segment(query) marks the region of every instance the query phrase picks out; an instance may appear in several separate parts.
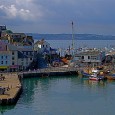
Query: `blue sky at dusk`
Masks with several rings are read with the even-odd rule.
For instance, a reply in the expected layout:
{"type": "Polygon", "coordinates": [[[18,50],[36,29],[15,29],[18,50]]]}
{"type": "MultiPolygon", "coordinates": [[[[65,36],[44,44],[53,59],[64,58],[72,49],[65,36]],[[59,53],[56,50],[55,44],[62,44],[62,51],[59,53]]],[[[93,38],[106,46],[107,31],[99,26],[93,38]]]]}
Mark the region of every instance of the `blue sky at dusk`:
{"type": "Polygon", "coordinates": [[[74,24],[74,33],[89,33],[98,34],[115,35],[115,0],[0,0],[0,25],[6,25],[8,29],[10,29],[14,31],[15,32],[23,32],[44,33],[71,33],[71,23],[73,20],[74,24]]]}

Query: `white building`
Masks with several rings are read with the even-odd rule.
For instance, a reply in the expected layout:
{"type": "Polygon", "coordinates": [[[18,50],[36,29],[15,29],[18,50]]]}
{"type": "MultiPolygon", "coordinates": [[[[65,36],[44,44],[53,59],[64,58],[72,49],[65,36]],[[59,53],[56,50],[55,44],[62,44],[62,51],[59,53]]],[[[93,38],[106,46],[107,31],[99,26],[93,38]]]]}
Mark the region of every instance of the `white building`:
{"type": "Polygon", "coordinates": [[[37,41],[34,45],[34,50],[40,53],[42,53],[47,52],[45,53],[50,52],[50,44],[43,39],[41,41],[37,41]]]}
{"type": "Polygon", "coordinates": [[[74,59],[78,62],[83,63],[90,63],[97,64],[101,64],[101,63],[105,56],[105,52],[97,50],[88,50],[86,51],[82,51],[76,54],[74,59]]]}

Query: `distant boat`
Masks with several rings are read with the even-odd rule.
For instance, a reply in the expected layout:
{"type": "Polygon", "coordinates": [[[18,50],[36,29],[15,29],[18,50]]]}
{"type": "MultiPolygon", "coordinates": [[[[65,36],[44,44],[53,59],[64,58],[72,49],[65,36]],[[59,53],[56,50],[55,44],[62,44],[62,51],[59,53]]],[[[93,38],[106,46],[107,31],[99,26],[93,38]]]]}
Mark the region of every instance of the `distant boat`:
{"type": "Polygon", "coordinates": [[[100,79],[97,77],[89,77],[89,80],[99,81],[100,79]]]}
{"type": "Polygon", "coordinates": [[[104,77],[102,76],[90,76],[89,79],[90,80],[98,81],[103,80],[104,80],[104,77]]]}
{"type": "Polygon", "coordinates": [[[94,81],[104,80],[106,78],[104,76],[100,76],[98,73],[98,70],[93,70],[93,73],[90,75],[89,80],[96,80],[94,81]]]}

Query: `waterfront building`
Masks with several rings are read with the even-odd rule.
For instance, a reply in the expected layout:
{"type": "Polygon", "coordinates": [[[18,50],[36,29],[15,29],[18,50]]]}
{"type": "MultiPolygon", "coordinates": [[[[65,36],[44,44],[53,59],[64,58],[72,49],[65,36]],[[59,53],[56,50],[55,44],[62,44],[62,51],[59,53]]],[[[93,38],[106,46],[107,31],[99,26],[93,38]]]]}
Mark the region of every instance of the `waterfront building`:
{"type": "Polygon", "coordinates": [[[10,52],[7,52],[7,44],[2,41],[0,41],[0,71],[2,71],[6,70],[7,71],[9,67],[10,63],[10,59],[11,57],[10,56],[10,52]]]}
{"type": "Polygon", "coordinates": [[[8,71],[18,71],[19,66],[18,65],[18,57],[17,53],[18,55],[18,51],[17,47],[11,44],[7,44],[7,52],[10,52],[10,61],[9,59],[10,62],[8,71]]]}
{"type": "Polygon", "coordinates": [[[2,41],[0,41],[0,70],[2,71],[6,70],[7,71],[17,71],[24,70],[30,65],[34,58],[34,55],[33,46],[16,46],[13,44],[6,43],[2,41]]]}
{"type": "Polygon", "coordinates": [[[74,58],[76,61],[77,62],[88,64],[98,65],[101,64],[102,61],[105,57],[105,52],[103,51],[98,50],[96,49],[97,50],[92,49],[88,49],[90,50],[83,51],[76,53],[75,57],[74,58]]]}
{"type": "Polygon", "coordinates": [[[10,60],[11,60],[10,52],[6,51],[0,51],[0,71],[9,71],[10,60]]]}
{"type": "Polygon", "coordinates": [[[32,62],[34,58],[34,40],[32,36],[29,36],[23,33],[14,33],[10,30],[8,30],[7,31],[6,26],[0,26],[0,70],[3,71],[16,71],[25,70],[32,62]]]}
{"type": "Polygon", "coordinates": [[[24,70],[30,65],[34,58],[34,55],[33,46],[16,46],[12,44],[8,44],[8,51],[9,49],[12,53],[12,61],[11,59],[12,65],[11,64],[10,68],[13,68],[9,70],[12,71],[17,71],[24,70]]]}
{"type": "Polygon", "coordinates": [[[27,49],[29,50],[25,49],[22,49],[24,50],[19,50],[18,53],[18,62],[19,70],[26,70],[33,61],[34,57],[34,51],[32,50],[27,49]]]}

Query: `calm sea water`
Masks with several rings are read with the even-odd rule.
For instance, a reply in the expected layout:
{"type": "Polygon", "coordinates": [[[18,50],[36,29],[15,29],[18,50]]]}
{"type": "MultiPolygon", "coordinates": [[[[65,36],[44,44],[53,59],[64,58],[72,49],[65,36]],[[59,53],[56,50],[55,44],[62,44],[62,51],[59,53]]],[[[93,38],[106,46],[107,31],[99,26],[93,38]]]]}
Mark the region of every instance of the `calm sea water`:
{"type": "MultiPolygon", "coordinates": [[[[109,48],[115,48],[115,40],[74,40],[74,47],[77,48],[83,47],[96,48],[106,48],[104,47],[109,48]]],[[[68,46],[72,46],[72,40],[45,40],[50,43],[51,47],[55,48],[59,48],[66,49],[70,47],[68,46]]]]}
{"type": "Polygon", "coordinates": [[[115,113],[115,86],[115,82],[113,81],[107,81],[103,82],[103,81],[98,82],[96,81],[90,81],[76,76],[73,76],[69,77],[63,77],[43,78],[38,78],[24,79],[23,81],[24,89],[22,94],[20,98],[15,106],[8,106],[2,107],[0,106],[1,115],[114,115],[115,113]]]}

